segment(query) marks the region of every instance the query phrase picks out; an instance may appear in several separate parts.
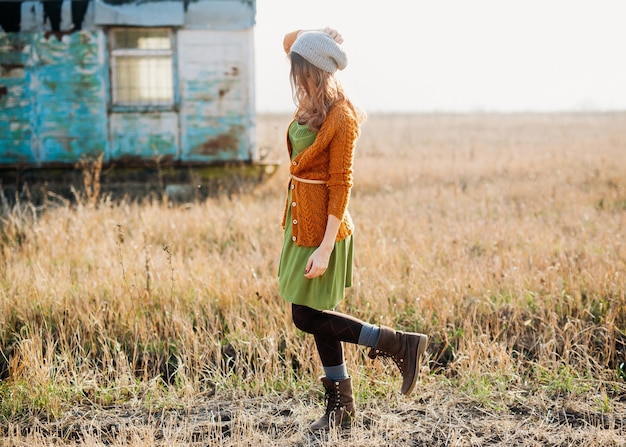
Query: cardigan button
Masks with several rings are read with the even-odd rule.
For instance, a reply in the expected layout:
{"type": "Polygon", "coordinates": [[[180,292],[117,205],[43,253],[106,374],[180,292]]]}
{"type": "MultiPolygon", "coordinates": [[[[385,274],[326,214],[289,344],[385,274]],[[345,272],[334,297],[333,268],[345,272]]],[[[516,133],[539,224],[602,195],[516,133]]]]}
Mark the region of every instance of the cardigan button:
{"type": "Polygon", "coordinates": [[[293,166],[297,166],[298,163],[295,161],[292,162],[293,166]]]}
{"type": "Polygon", "coordinates": [[[293,240],[295,243],[296,239],[296,236],[293,236],[292,238],[292,242],[293,240]]]}
{"type": "Polygon", "coordinates": [[[292,190],[295,189],[295,186],[292,182],[291,187],[292,190]]]}
{"type": "Polygon", "coordinates": [[[292,207],[295,207],[296,206],[296,202],[294,202],[296,201],[292,202],[291,206],[292,204],[292,207]]]}
{"type": "Polygon", "coordinates": [[[293,219],[293,223],[295,226],[298,222],[297,219],[293,219]]]}

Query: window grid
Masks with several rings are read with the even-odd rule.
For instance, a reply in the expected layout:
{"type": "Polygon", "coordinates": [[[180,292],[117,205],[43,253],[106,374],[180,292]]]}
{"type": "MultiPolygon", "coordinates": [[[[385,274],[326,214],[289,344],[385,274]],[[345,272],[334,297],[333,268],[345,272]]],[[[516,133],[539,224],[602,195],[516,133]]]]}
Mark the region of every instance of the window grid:
{"type": "Polygon", "coordinates": [[[114,105],[136,106],[173,105],[173,85],[171,33],[169,29],[143,29],[114,29],[111,34],[112,96],[114,105]]]}

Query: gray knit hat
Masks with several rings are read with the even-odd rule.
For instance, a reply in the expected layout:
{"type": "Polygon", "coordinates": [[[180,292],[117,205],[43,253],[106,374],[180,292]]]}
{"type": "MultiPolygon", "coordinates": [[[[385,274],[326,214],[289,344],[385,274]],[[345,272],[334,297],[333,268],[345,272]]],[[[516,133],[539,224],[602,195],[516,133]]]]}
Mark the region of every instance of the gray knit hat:
{"type": "Polygon", "coordinates": [[[347,55],[337,43],[329,34],[319,31],[308,31],[303,33],[296,39],[291,48],[291,52],[297,53],[309,62],[318,68],[327,72],[334,73],[337,69],[342,70],[347,66],[347,55]]]}

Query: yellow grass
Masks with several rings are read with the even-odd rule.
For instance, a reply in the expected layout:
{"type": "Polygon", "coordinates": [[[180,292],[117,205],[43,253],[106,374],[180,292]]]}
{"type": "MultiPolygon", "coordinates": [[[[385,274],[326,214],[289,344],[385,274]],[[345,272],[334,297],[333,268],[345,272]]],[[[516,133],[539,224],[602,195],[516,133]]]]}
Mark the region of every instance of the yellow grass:
{"type": "MultiPolygon", "coordinates": [[[[507,445],[591,445],[618,445],[626,427],[626,113],[607,114],[509,115],[374,115],[366,122],[356,154],[355,183],[350,208],[356,227],[355,285],[339,308],[367,321],[429,333],[431,341],[422,381],[411,400],[397,398],[398,379],[391,368],[366,360],[363,349],[350,346],[345,350],[362,412],[352,432],[313,439],[306,435],[306,425],[319,414],[319,363],[312,338],[294,329],[287,305],[277,294],[276,273],[282,235],[280,226],[288,168],[285,162],[268,182],[250,193],[186,204],[162,204],[152,201],[114,203],[106,198],[73,204],[52,196],[44,207],[23,202],[3,208],[0,233],[0,435],[11,445],[48,445],[48,442],[123,445],[299,445],[422,445],[420,440],[438,441],[440,445],[467,445],[496,440],[507,445]],[[128,413],[139,415],[140,423],[129,423],[128,413]]],[[[289,116],[260,115],[258,144],[271,148],[270,156],[284,159],[284,132],[289,116]]]]}

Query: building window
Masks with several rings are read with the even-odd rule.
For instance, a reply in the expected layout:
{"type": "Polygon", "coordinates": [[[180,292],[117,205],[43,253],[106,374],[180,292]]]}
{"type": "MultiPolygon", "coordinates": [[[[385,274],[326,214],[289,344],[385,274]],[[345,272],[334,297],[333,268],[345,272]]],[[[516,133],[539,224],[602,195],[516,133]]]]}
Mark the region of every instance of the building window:
{"type": "Polygon", "coordinates": [[[163,28],[116,28],[111,30],[110,37],[111,47],[112,95],[113,104],[123,106],[165,106],[172,105],[174,101],[172,37],[171,30],[163,28]]]}

